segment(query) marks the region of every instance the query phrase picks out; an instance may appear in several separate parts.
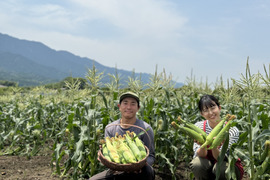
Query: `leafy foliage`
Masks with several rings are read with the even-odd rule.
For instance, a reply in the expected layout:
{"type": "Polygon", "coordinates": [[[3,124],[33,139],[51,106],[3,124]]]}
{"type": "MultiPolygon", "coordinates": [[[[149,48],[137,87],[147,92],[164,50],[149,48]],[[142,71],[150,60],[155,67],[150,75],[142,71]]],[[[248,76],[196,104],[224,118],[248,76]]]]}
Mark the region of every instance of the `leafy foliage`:
{"type": "MultiPolygon", "coordinates": [[[[113,75],[106,89],[99,88],[100,74],[89,70],[89,77],[93,83],[89,84],[90,88],[80,89],[81,80],[71,78],[66,80],[66,85],[70,88],[63,90],[49,89],[43,86],[29,89],[15,87],[11,88],[0,95],[0,155],[16,155],[35,156],[45,144],[54,152],[52,156],[52,167],[60,176],[75,179],[88,178],[106,168],[97,161],[97,152],[99,148],[99,140],[104,138],[104,129],[107,124],[119,118],[120,114],[117,107],[119,93],[125,90],[118,87],[119,75],[113,75]]],[[[263,152],[265,140],[269,140],[270,108],[270,90],[261,83],[256,83],[263,76],[251,75],[248,66],[246,76],[241,76],[241,80],[233,80],[232,84],[226,86],[221,83],[217,84],[213,90],[208,86],[197,85],[195,81],[181,88],[172,88],[162,76],[156,73],[152,83],[147,84],[148,89],[142,89],[142,82],[138,79],[129,79],[129,89],[138,93],[141,99],[141,107],[137,116],[153,126],[156,154],[155,168],[161,172],[171,174],[172,179],[177,179],[176,171],[180,163],[184,163],[187,167],[193,155],[192,147],[193,141],[184,133],[175,132],[170,125],[180,115],[184,120],[194,123],[202,119],[198,111],[197,104],[201,95],[207,93],[216,95],[220,100],[222,107],[222,115],[227,113],[236,115],[236,125],[240,132],[239,141],[231,146],[229,159],[228,177],[235,177],[233,168],[236,160],[240,158],[244,165],[245,170],[253,180],[257,171],[262,165],[262,160],[260,156],[263,152]]],[[[269,178],[269,168],[264,175],[257,175],[261,178],[269,178]]],[[[187,169],[187,179],[193,175],[187,169]]]]}

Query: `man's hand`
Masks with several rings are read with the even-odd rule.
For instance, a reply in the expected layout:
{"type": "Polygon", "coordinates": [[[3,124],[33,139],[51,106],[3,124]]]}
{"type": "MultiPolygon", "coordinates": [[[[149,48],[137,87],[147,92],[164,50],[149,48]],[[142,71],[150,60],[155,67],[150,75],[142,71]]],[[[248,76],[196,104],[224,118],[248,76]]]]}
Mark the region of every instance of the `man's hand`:
{"type": "Polygon", "coordinates": [[[140,170],[136,171],[126,172],[129,173],[133,173],[138,174],[142,172],[141,168],[140,170]]]}
{"type": "Polygon", "coordinates": [[[99,158],[101,155],[102,149],[102,145],[99,145],[100,150],[98,151],[98,155],[97,160],[101,162],[100,158],[99,158]]]}

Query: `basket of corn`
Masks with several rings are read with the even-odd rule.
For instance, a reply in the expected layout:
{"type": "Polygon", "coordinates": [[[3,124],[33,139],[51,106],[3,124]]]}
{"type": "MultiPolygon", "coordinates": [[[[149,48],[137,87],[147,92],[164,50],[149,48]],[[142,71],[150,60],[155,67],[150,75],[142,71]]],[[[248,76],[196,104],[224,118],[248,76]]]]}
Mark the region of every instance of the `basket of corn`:
{"type": "Polygon", "coordinates": [[[99,150],[98,155],[100,162],[104,165],[112,170],[129,172],[138,171],[146,164],[146,160],[149,155],[149,149],[143,143],[135,133],[135,132],[126,131],[126,134],[120,135],[117,134],[113,137],[105,137],[105,139],[101,140],[101,144],[102,148],[99,150]]]}

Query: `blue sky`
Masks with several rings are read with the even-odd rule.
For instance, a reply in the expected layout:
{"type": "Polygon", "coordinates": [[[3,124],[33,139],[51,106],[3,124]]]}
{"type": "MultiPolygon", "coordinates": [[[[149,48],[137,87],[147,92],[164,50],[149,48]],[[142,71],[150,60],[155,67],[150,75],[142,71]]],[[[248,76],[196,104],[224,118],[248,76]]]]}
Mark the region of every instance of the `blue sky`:
{"type": "Polygon", "coordinates": [[[270,59],[270,52],[269,48],[270,42],[270,0],[247,0],[227,1],[223,0],[217,1],[212,0],[200,1],[154,0],[48,0],[44,1],[28,0],[6,0],[0,2],[0,32],[17,38],[41,42],[55,50],[66,50],[76,55],[93,59],[106,66],[138,72],[154,73],[157,65],[159,74],[165,69],[166,73],[172,75],[174,80],[185,83],[192,72],[197,81],[213,83],[222,76],[225,81],[231,78],[240,79],[240,73],[245,73],[247,59],[249,55],[249,62],[252,73],[264,73],[263,66],[269,67],[270,59]]]}

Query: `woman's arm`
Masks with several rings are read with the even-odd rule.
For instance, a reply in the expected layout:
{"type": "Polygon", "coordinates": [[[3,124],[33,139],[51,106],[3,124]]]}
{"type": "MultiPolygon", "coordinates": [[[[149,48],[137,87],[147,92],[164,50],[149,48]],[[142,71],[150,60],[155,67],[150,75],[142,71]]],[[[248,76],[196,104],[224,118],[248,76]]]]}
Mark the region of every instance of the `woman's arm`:
{"type": "Polygon", "coordinates": [[[220,151],[218,147],[217,148],[213,148],[212,150],[212,154],[215,159],[217,160],[218,157],[220,153],[220,151]]]}

